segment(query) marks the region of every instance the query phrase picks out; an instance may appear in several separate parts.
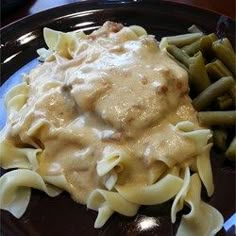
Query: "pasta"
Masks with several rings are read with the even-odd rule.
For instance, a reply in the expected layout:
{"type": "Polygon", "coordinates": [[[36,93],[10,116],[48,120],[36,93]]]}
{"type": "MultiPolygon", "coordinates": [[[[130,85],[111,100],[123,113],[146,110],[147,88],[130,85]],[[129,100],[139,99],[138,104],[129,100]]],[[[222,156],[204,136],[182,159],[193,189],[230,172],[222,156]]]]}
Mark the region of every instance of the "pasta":
{"type": "Polygon", "coordinates": [[[8,116],[8,120],[9,118],[10,120],[14,113],[18,112],[22,107],[25,103],[28,98],[28,85],[25,83],[21,83],[13,88],[7,95],[5,98],[5,103],[7,110],[8,116]]]}
{"type": "Polygon", "coordinates": [[[3,142],[0,142],[0,162],[1,166],[5,169],[14,168],[20,168],[36,170],[38,168],[38,164],[37,155],[42,151],[41,149],[27,148],[18,148],[12,145],[12,144],[5,141],[1,141],[3,142]]]}
{"type": "Polygon", "coordinates": [[[214,235],[219,231],[220,227],[223,223],[223,218],[219,212],[215,209],[207,204],[201,201],[200,196],[201,190],[201,186],[200,179],[197,173],[191,176],[190,184],[190,188],[185,199],[186,202],[190,205],[191,209],[190,213],[182,217],[180,225],[177,232],[177,236],[182,235],[180,236],[191,235],[214,235]]]}
{"type": "Polygon", "coordinates": [[[1,177],[0,182],[1,188],[0,201],[1,209],[7,210],[13,214],[14,216],[18,218],[22,216],[26,209],[30,199],[30,188],[35,188],[43,191],[49,195],[49,196],[54,197],[60,194],[61,190],[55,187],[51,186],[47,186],[44,182],[41,176],[35,172],[30,170],[26,170],[20,169],[22,170],[16,170],[9,172],[1,177]]]}
{"type": "Polygon", "coordinates": [[[172,205],[171,212],[171,219],[173,224],[176,220],[176,216],[177,212],[183,209],[184,203],[184,198],[185,198],[188,191],[189,191],[190,181],[190,171],[188,167],[185,169],[185,173],[183,183],[180,190],[176,195],[176,196],[172,205]]]}
{"type": "Polygon", "coordinates": [[[107,151],[105,147],[104,152],[104,158],[100,159],[102,160],[98,162],[97,165],[96,169],[99,176],[102,176],[106,174],[114,168],[116,167],[116,170],[118,166],[121,172],[123,168],[122,160],[124,162],[127,158],[126,154],[121,151],[117,150],[112,151],[110,147],[107,151]]]}
{"type": "Polygon", "coordinates": [[[139,206],[133,203],[128,201],[119,194],[114,192],[107,191],[101,190],[96,190],[91,193],[91,194],[88,200],[88,205],[87,203],[88,208],[95,210],[98,210],[99,214],[97,219],[95,223],[95,227],[99,228],[100,227],[106,222],[103,221],[106,221],[111,215],[114,211],[127,216],[132,216],[136,214],[139,206]],[[104,213],[105,215],[105,220],[104,217],[104,213]]]}
{"type": "MultiPolygon", "coordinates": [[[[10,212],[19,219],[24,213],[30,200],[30,188],[35,188],[43,191],[50,196],[54,197],[64,190],[68,192],[76,202],[87,205],[89,209],[99,211],[94,227],[101,228],[115,211],[126,216],[134,216],[141,205],[161,204],[172,199],[171,220],[175,222],[177,213],[182,210],[186,203],[191,209],[190,213],[183,216],[177,235],[211,235],[219,231],[223,223],[223,218],[217,210],[202,201],[200,197],[202,181],[210,197],[213,193],[214,187],[211,167],[209,158],[211,131],[198,123],[196,112],[192,106],[188,93],[188,74],[170,58],[165,51],[160,50],[157,41],[140,26],[125,27],[121,24],[106,22],[101,28],[88,35],[81,32],[71,32],[65,33],[46,28],[44,30],[44,38],[49,49],[39,49],[41,64],[24,77],[24,82],[11,90],[6,96],[6,106],[8,113],[7,123],[0,135],[0,166],[6,169],[18,168],[3,175],[0,179],[0,208],[10,212]],[[206,224],[206,220],[210,215],[212,220],[206,224]]],[[[185,40],[192,40],[187,34],[185,40]]],[[[197,32],[196,37],[200,37],[197,32]]]]}

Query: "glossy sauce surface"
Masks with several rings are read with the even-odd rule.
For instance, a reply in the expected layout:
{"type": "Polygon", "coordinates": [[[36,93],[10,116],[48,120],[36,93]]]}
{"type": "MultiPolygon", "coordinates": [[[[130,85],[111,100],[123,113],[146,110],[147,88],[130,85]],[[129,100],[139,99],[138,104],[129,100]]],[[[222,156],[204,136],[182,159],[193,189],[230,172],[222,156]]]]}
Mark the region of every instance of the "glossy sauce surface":
{"type": "Polygon", "coordinates": [[[26,144],[43,149],[43,153],[39,158],[39,173],[44,176],[50,176],[65,175],[69,191],[74,199],[80,203],[85,204],[91,192],[97,188],[104,188],[104,177],[99,177],[96,170],[98,161],[116,151],[124,152],[132,162],[133,167],[119,174],[118,185],[131,184],[152,185],[166,169],[176,165],[183,166],[197,155],[196,145],[191,140],[175,130],[174,125],[181,121],[190,120],[198,127],[195,111],[188,96],[188,80],[187,73],[168,57],[165,51],[160,51],[157,41],[150,35],[138,36],[132,29],[113,22],[106,22],[100,29],[87,36],[83,35],[78,38],[76,50],[71,52],[67,57],[62,56],[63,47],[54,55],[52,61],[47,61],[37,67],[24,77],[24,81],[28,84],[29,89],[28,100],[21,110],[9,119],[6,134],[8,140],[22,147],[26,144]]]}

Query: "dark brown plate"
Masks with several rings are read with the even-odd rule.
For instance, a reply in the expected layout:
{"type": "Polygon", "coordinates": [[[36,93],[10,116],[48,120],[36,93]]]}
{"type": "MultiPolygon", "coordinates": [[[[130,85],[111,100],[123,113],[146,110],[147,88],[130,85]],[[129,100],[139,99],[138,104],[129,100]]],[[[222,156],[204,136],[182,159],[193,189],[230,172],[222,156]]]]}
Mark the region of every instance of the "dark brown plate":
{"type": "MultiPolygon", "coordinates": [[[[128,25],[135,24],[143,26],[150,33],[156,35],[157,39],[167,35],[184,33],[190,25],[195,24],[199,26],[206,32],[215,32],[217,23],[220,16],[215,13],[192,7],[174,3],[152,0],[138,1],[116,1],[87,1],[68,5],[49,10],[23,19],[1,29],[1,59],[2,63],[1,78],[1,84],[5,83],[0,89],[0,129],[4,124],[3,95],[11,86],[19,81],[22,72],[28,72],[37,62],[36,49],[45,46],[42,37],[42,30],[44,26],[63,31],[69,31],[79,29],[83,29],[88,32],[103,24],[107,20],[121,22],[128,25]]],[[[21,219],[16,219],[7,212],[1,210],[1,227],[0,235],[5,236],[31,236],[98,235],[162,235],[166,236],[175,234],[178,224],[172,225],[170,219],[170,202],[157,207],[142,207],[137,216],[130,218],[114,214],[102,229],[95,230],[93,226],[97,213],[87,209],[83,206],[74,202],[67,193],[63,193],[59,197],[53,198],[48,197],[43,193],[33,190],[29,206],[21,219]],[[145,223],[152,220],[153,224],[148,227],[144,227],[145,223]]],[[[224,215],[225,224],[219,235],[234,235],[236,218],[235,211],[235,170],[231,163],[225,162],[221,153],[212,153],[215,187],[215,193],[211,199],[204,198],[224,215]]],[[[235,28],[235,21],[227,19],[226,35],[234,42],[235,28]]]]}

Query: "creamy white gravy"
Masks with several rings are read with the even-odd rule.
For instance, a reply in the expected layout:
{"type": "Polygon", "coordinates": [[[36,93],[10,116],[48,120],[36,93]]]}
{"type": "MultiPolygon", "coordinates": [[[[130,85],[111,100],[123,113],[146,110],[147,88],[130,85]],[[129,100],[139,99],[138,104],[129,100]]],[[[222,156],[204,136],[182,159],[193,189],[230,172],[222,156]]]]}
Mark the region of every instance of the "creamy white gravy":
{"type": "Polygon", "coordinates": [[[196,149],[192,141],[181,135],[171,127],[180,121],[189,120],[197,124],[195,111],[188,96],[188,78],[186,72],[181,68],[164,52],[160,51],[157,41],[150,35],[138,36],[128,28],[108,21],[102,28],[83,39],[78,39],[77,50],[73,58],[67,59],[56,53],[53,61],[45,62],[34,69],[27,75],[26,79],[30,89],[28,101],[16,116],[11,119],[7,137],[12,142],[18,143],[20,138],[22,146],[29,145],[42,148],[44,150],[40,157],[40,167],[38,172],[44,175],[55,175],[64,174],[68,183],[68,190],[76,201],[85,203],[91,191],[96,188],[105,188],[103,184],[103,178],[99,178],[96,172],[97,162],[103,157],[105,148],[110,147],[125,150],[128,154],[130,160],[134,160],[132,168],[119,174],[118,184],[135,183],[152,184],[158,177],[157,172],[163,173],[167,166],[182,165],[196,154],[196,149]]]}

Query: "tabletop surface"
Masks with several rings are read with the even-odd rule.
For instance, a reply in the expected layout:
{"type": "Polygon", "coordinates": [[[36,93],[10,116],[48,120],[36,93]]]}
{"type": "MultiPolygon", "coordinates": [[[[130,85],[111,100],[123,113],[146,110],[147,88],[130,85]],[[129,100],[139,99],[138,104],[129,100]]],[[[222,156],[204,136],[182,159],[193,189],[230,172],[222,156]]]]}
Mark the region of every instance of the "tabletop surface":
{"type": "MultiPolygon", "coordinates": [[[[22,18],[23,17],[34,14],[41,11],[51,8],[80,1],[81,0],[4,0],[1,1],[2,5],[1,10],[2,14],[1,19],[1,25],[2,27],[6,25],[22,18]]],[[[178,0],[168,0],[170,1],[177,2],[206,9],[217,12],[235,19],[235,0],[178,0]]]]}

